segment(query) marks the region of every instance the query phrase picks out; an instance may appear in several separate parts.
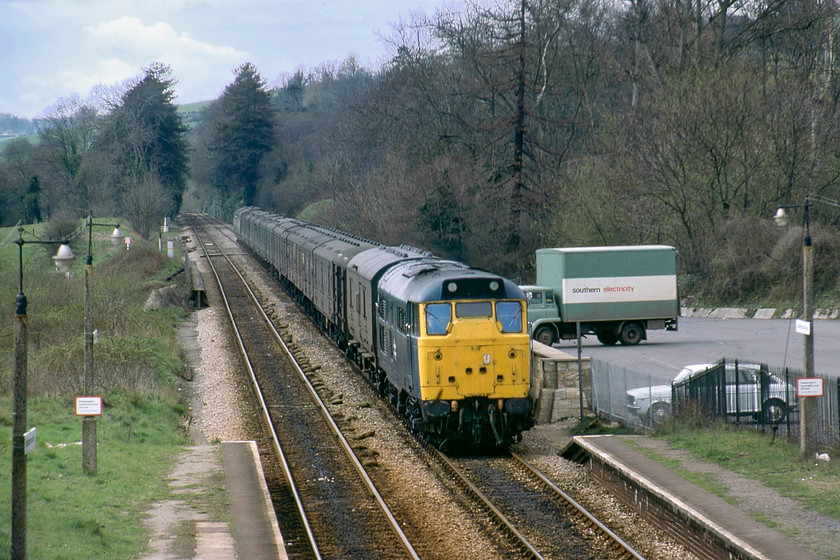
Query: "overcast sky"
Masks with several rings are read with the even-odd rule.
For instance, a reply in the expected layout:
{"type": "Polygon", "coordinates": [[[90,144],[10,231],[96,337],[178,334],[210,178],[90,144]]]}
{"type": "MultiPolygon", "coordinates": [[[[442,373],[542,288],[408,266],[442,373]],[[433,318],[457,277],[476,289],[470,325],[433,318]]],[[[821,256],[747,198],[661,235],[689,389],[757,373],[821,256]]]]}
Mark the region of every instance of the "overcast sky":
{"type": "Polygon", "coordinates": [[[353,53],[364,67],[378,68],[390,51],[378,36],[391,36],[393,23],[409,20],[412,13],[434,15],[436,8],[453,3],[447,0],[7,0],[0,0],[0,112],[31,118],[40,114],[60,99],[76,93],[85,99],[97,84],[112,85],[142,74],[142,69],[155,60],[170,65],[176,83],[177,104],[216,98],[233,79],[233,70],[246,61],[254,64],[269,84],[301,67],[311,69],[323,62],[340,61],[353,53]]]}

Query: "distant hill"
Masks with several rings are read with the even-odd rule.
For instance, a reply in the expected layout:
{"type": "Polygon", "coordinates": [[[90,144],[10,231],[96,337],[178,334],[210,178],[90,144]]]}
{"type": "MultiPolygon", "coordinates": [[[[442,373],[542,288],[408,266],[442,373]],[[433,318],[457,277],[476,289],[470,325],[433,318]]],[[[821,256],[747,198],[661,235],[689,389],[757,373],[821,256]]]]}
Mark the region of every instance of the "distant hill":
{"type": "Polygon", "coordinates": [[[190,128],[194,127],[196,123],[200,121],[202,113],[213,101],[202,101],[191,103],[178,105],[178,112],[184,123],[186,125],[190,128]]]}
{"type": "MultiPolygon", "coordinates": [[[[30,119],[22,118],[12,114],[4,113],[0,113],[0,145],[11,139],[28,136],[37,135],[37,131],[38,119],[30,119]]],[[[213,101],[201,101],[177,106],[182,118],[187,126],[192,127],[199,121],[203,110],[213,101]]]]}
{"type": "Polygon", "coordinates": [[[0,113],[0,138],[5,138],[23,136],[33,134],[37,132],[36,121],[28,119],[21,118],[11,114],[0,113]]]}

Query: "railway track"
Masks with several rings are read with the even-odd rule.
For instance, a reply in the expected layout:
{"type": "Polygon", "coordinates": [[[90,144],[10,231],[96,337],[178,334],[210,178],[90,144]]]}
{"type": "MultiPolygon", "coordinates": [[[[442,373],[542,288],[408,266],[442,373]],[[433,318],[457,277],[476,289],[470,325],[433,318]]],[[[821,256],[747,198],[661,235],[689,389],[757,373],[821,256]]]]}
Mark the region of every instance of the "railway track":
{"type": "MultiPolygon", "coordinates": [[[[374,508],[371,495],[382,501],[377,490],[359,493],[357,486],[374,484],[349,481],[369,479],[358,459],[339,459],[338,455],[353,456],[323,402],[303,371],[312,369],[305,363],[287,367],[275,358],[278,347],[292,357],[296,350],[282,341],[265,312],[254,307],[257,299],[228,256],[241,252],[229,228],[207,222],[207,216],[191,216],[192,227],[217,277],[231,321],[238,325],[238,343],[251,362],[248,366],[262,402],[266,424],[283,426],[272,430],[269,447],[278,449],[276,464],[284,472],[285,488],[271,492],[284,494],[275,499],[275,504],[294,504],[291,509],[277,512],[290,558],[359,558],[448,557],[437,536],[426,535],[416,512],[407,513],[406,502],[418,500],[392,488],[394,477],[383,476],[393,469],[375,469],[370,475],[403,522],[399,523],[383,502],[374,508]],[[415,541],[415,550],[400,529],[401,524],[415,541]],[[210,239],[208,227],[221,233],[210,239]],[[342,441],[349,450],[338,451],[342,441]],[[343,460],[347,466],[332,469],[343,460]]],[[[512,558],[639,559],[643,557],[537,471],[516,456],[451,460],[432,449],[421,462],[445,466],[429,467],[427,476],[459,481],[452,500],[469,510],[485,539],[493,542],[496,552],[491,556],[512,558]]],[[[410,439],[407,430],[397,430],[410,439]]]]}
{"type": "Polygon", "coordinates": [[[221,289],[222,298],[238,344],[251,377],[278,463],[285,476],[289,493],[296,505],[298,520],[281,529],[288,542],[297,544],[290,556],[304,558],[420,558],[417,554],[330,415],[327,408],[297,362],[291,348],[284,342],[225,248],[232,241],[212,233],[217,226],[206,216],[192,215],[186,217],[221,289]],[[278,353],[284,354],[286,359],[278,360],[278,353]]]}
{"type": "Polygon", "coordinates": [[[611,559],[644,560],[642,555],[528,462],[512,452],[509,457],[485,457],[451,458],[432,448],[438,459],[485,508],[524,556],[538,559],[551,558],[585,560],[606,560],[611,559]]]}

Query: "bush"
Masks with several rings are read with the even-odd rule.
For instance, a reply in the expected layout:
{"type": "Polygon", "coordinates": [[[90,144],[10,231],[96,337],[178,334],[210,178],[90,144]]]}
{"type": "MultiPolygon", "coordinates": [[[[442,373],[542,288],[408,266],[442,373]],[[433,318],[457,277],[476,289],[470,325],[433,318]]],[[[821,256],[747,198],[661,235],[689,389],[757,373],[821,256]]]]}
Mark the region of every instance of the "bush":
{"type": "MultiPolygon", "coordinates": [[[[94,351],[94,373],[96,390],[120,390],[133,395],[172,396],[183,364],[183,356],[177,341],[175,326],[186,314],[180,309],[144,311],[143,307],[151,291],[163,285],[162,279],[180,265],[178,259],[169,259],[149,243],[134,243],[130,251],[110,246],[111,256],[98,247],[94,270],[90,280],[91,323],[98,336],[94,351]]],[[[52,270],[52,262],[32,253],[25,267],[25,291],[28,301],[28,384],[30,396],[71,397],[82,394],[84,378],[84,276],[82,259],[78,259],[71,278],[58,277],[52,270]]],[[[7,321],[0,328],[0,391],[11,392],[14,352],[13,321],[7,321]]],[[[11,278],[12,270],[3,269],[3,286],[16,285],[11,278]]]]}

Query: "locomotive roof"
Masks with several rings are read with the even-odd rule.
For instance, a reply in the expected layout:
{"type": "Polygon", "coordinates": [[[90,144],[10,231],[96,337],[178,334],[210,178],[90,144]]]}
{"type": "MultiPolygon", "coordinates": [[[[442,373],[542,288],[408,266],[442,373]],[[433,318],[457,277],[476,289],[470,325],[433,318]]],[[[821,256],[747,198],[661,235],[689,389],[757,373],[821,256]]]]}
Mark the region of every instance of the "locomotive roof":
{"type": "Polygon", "coordinates": [[[396,247],[380,245],[357,253],[348,263],[348,270],[356,273],[368,280],[374,279],[395,263],[402,261],[431,257],[431,253],[405,245],[396,247]]]}
{"type": "Polygon", "coordinates": [[[469,299],[524,299],[524,294],[513,282],[498,275],[478,269],[471,268],[462,263],[433,258],[405,261],[395,265],[384,274],[379,284],[379,291],[386,293],[399,301],[408,302],[415,302],[469,299]]]}

